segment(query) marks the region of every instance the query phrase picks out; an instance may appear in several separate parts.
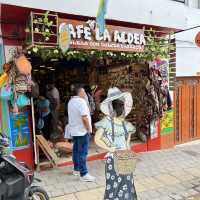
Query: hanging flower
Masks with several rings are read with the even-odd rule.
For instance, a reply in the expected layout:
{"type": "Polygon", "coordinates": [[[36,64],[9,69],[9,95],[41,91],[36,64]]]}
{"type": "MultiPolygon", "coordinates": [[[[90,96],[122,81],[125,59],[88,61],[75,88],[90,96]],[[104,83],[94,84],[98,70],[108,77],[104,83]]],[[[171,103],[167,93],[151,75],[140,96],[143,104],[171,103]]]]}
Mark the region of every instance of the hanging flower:
{"type": "Polygon", "coordinates": [[[39,33],[37,32],[39,32],[39,28],[35,28],[35,32],[39,33]]]}
{"type": "Polygon", "coordinates": [[[71,51],[67,52],[67,55],[71,55],[75,54],[71,51]]]}
{"type": "Polygon", "coordinates": [[[56,54],[60,53],[59,52],[58,49],[55,49],[54,52],[56,54]]]}
{"type": "Polygon", "coordinates": [[[94,55],[95,51],[91,51],[90,54],[93,55],[94,55]]]}
{"type": "Polygon", "coordinates": [[[34,53],[37,53],[38,52],[38,48],[36,47],[35,47],[32,49],[34,53]]]}
{"type": "Polygon", "coordinates": [[[41,24],[43,20],[42,19],[42,18],[38,18],[38,20],[41,24]]]}
{"type": "Polygon", "coordinates": [[[36,19],[34,19],[33,22],[36,23],[39,21],[36,19]]]}
{"type": "Polygon", "coordinates": [[[30,32],[30,29],[29,28],[25,28],[25,32],[28,33],[30,32]]]}
{"type": "Polygon", "coordinates": [[[30,55],[31,53],[31,51],[26,52],[30,55]]]}
{"type": "Polygon", "coordinates": [[[51,32],[50,31],[50,30],[46,28],[45,31],[47,33],[51,32]]]}
{"type": "Polygon", "coordinates": [[[45,41],[49,41],[49,37],[45,37],[45,41]]]}

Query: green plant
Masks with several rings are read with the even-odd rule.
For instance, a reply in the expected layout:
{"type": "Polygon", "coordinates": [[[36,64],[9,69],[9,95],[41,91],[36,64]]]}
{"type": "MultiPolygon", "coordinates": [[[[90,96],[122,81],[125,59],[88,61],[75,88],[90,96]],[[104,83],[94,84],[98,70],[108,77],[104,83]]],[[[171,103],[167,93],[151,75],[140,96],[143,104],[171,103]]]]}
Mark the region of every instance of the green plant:
{"type": "Polygon", "coordinates": [[[54,33],[51,26],[53,25],[53,21],[51,19],[50,21],[49,15],[49,11],[45,12],[45,13],[43,17],[35,15],[34,20],[33,18],[34,26],[34,32],[39,33],[41,33],[43,37],[43,40],[47,42],[48,41],[50,40],[51,34],[53,34],[54,33]],[[36,23],[42,24],[42,26],[40,26],[36,23]]]}
{"type": "Polygon", "coordinates": [[[170,44],[170,43],[166,37],[156,37],[156,35],[155,31],[151,30],[150,31],[146,31],[146,44],[144,50],[144,52],[128,52],[106,51],[101,51],[93,49],[94,50],[85,50],[83,49],[79,50],[73,49],[69,49],[64,55],[62,52],[60,48],[56,47],[55,49],[51,48],[39,47],[31,47],[33,48],[27,50],[28,54],[31,55],[42,57],[43,60],[47,60],[53,58],[62,59],[64,58],[68,60],[75,59],[83,61],[88,60],[90,60],[94,58],[98,60],[103,60],[108,59],[113,60],[117,62],[122,62],[120,61],[127,62],[141,63],[152,61],[159,55],[162,59],[163,58],[167,59],[169,56],[169,52],[174,49],[172,44],[170,44]]]}

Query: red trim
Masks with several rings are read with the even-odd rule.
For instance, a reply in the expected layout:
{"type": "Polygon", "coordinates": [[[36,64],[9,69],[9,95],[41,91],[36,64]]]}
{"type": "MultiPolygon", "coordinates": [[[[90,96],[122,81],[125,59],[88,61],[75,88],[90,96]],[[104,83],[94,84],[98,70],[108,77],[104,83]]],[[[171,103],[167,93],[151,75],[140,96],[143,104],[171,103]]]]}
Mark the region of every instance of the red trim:
{"type": "MultiPolygon", "coordinates": [[[[138,153],[139,152],[143,152],[147,151],[147,144],[143,143],[139,144],[137,144],[132,147],[131,149],[138,153]]],[[[87,161],[89,161],[104,160],[105,158],[106,153],[98,153],[100,154],[93,155],[88,157],[87,161]]],[[[59,167],[72,166],[73,164],[73,162],[71,161],[68,161],[58,164],[59,167]]],[[[51,168],[50,164],[46,164],[48,165],[45,165],[41,167],[43,171],[44,170],[50,168],[51,168]]]]}
{"type": "MultiPolygon", "coordinates": [[[[46,11],[39,9],[35,9],[24,7],[15,6],[4,4],[2,4],[1,11],[0,22],[2,25],[2,34],[4,38],[4,43],[7,45],[22,45],[25,40],[25,31],[26,23],[29,17],[31,11],[36,12],[43,13],[46,11]]],[[[154,30],[161,31],[165,33],[169,33],[175,31],[180,31],[180,29],[164,27],[145,24],[133,23],[122,21],[115,20],[111,19],[106,19],[106,23],[110,25],[118,25],[126,27],[133,28],[144,29],[142,28],[148,29],[153,28],[154,30]]],[[[86,21],[90,19],[95,19],[94,17],[84,16],[62,13],[57,13],[60,19],[61,18],[80,20],[86,21]]],[[[52,12],[50,13],[54,13],[56,12],[52,12]]],[[[164,33],[159,33],[162,34],[164,33]]]]}
{"type": "Polygon", "coordinates": [[[155,139],[151,139],[149,138],[147,142],[147,147],[148,151],[159,150],[160,150],[161,146],[161,142],[160,129],[160,121],[158,121],[157,132],[158,130],[158,137],[155,139]]]}
{"type": "Polygon", "coordinates": [[[145,143],[140,143],[142,144],[133,145],[131,149],[135,152],[137,153],[142,152],[146,152],[147,150],[147,144],[145,143]]]}
{"type": "Polygon", "coordinates": [[[33,155],[33,149],[32,145],[29,147],[24,149],[18,150],[13,151],[13,154],[17,159],[19,161],[25,162],[27,166],[31,169],[34,169],[34,165],[33,160],[34,160],[33,155]]]}

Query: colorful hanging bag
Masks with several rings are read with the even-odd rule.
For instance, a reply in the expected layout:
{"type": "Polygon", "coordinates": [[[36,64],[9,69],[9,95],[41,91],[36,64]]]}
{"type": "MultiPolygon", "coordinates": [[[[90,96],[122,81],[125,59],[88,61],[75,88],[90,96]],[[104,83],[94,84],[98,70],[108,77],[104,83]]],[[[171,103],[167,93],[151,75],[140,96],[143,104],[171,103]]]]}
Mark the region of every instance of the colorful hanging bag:
{"type": "Polygon", "coordinates": [[[10,99],[12,95],[12,87],[9,85],[5,85],[1,88],[0,93],[0,98],[4,100],[10,100],[10,99]]]}
{"type": "Polygon", "coordinates": [[[3,87],[8,80],[9,78],[8,74],[4,72],[0,77],[0,88],[3,87]]]}

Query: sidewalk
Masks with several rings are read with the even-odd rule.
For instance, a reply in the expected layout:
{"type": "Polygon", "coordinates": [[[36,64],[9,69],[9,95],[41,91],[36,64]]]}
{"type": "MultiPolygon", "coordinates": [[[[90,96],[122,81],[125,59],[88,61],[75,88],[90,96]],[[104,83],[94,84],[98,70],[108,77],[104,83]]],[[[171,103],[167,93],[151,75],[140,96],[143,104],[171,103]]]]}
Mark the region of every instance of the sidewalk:
{"type": "MultiPolygon", "coordinates": [[[[182,146],[173,149],[153,152],[149,152],[140,154],[140,161],[137,166],[135,174],[135,183],[138,196],[138,200],[183,200],[194,195],[200,194],[200,144],[194,144],[190,145],[182,146]]],[[[105,183],[104,176],[104,161],[95,161],[89,163],[90,174],[97,176],[97,183],[85,183],[81,182],[75,177],[71,176],[71,168],[69,167],[60,168],[42,172],[36,175],[43,180],[42,186],[47,190],[52,200],[102,200],[103,196],[105,183]]],[[[192,198],[198,200],[200,198],[192,198]]]]}

